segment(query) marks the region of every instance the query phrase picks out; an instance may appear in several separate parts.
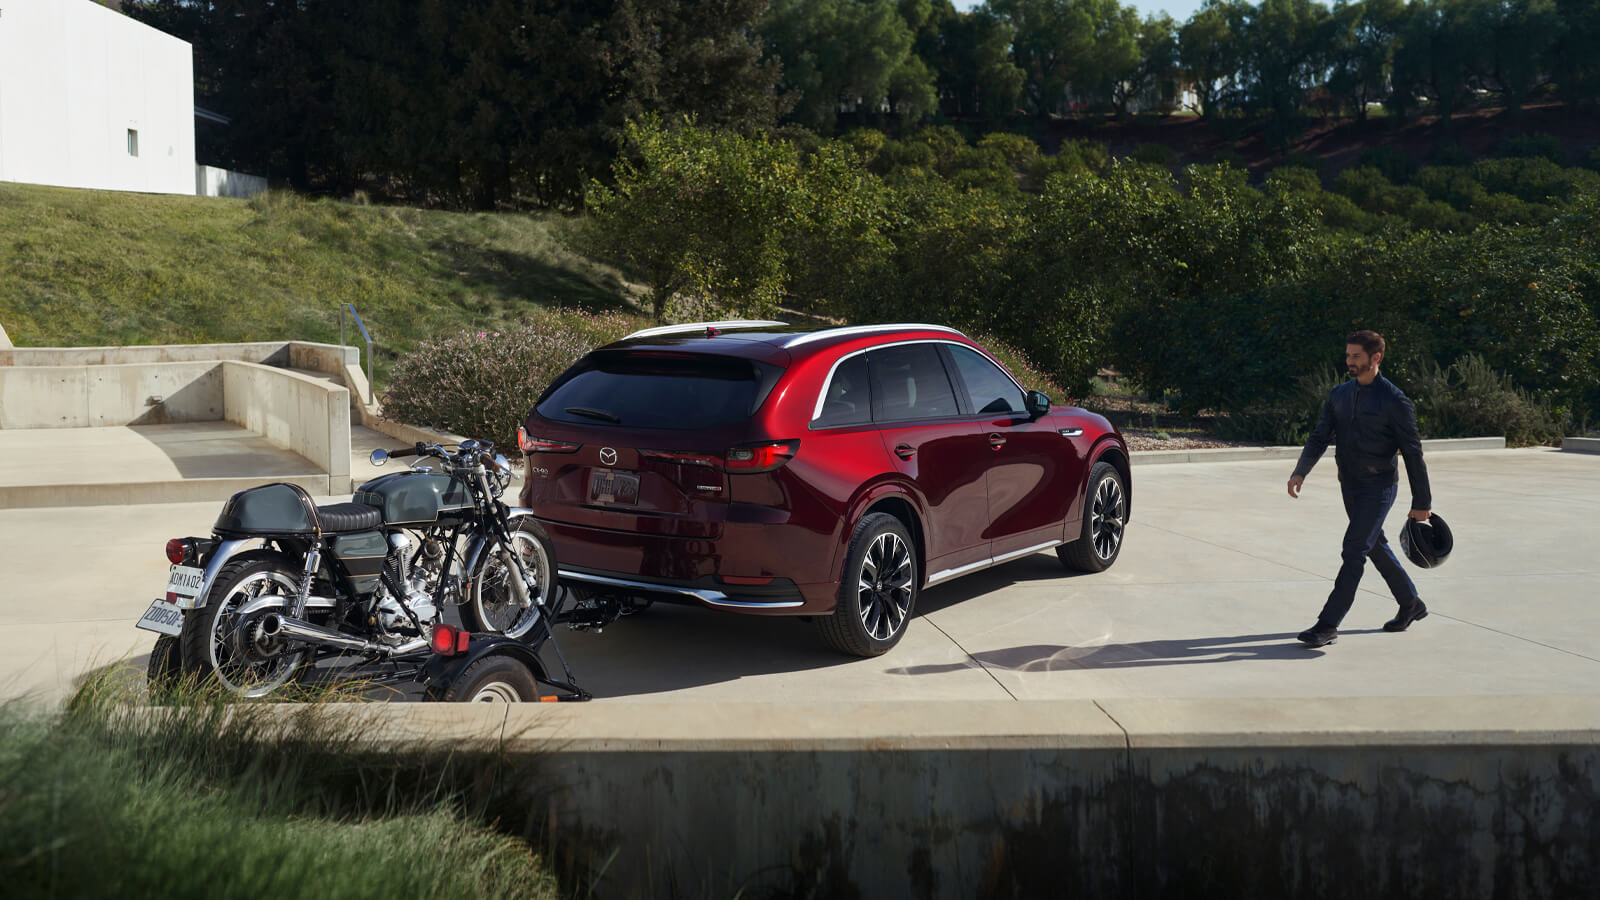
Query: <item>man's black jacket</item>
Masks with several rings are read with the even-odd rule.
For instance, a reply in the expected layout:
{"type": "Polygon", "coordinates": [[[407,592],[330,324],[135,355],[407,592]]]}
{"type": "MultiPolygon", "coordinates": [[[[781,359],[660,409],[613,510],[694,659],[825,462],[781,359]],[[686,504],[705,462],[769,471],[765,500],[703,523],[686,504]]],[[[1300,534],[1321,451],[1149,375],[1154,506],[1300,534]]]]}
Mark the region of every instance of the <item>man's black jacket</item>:
{"type": "Polygon", "coordinates": [[[1323,406],[1317,426],[1307,442],[1294,471],[1295,475],[1304,477],[1318,461],[1331,441],[1336,441],[1336,461],[1341,482],[1353,484],[1392,484],[1398,481],[1396,453],[1404,456],[1412,495],[1412,509],[1431,510],[1431,493],[1417,428],[1413,403],[1393,384],[1379,374],[1371,385],[1363,386],[1353,379],[1333,388],[1323,406]]]}

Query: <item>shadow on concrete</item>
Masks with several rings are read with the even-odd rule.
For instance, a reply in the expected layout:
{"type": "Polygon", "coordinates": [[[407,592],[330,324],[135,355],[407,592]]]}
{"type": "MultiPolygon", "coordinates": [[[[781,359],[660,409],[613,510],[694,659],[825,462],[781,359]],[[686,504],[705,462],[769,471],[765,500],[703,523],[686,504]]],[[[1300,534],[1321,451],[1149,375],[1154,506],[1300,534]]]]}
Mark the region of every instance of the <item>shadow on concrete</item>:
{"type": "Polygon", "coordinates": [[[1065,569],[1053,551],[1022,558],[927,589],[919,594],[916,604],[916,615],[921,616],[940,611],[958,603],[1021,584],[1043,581],[1066,582],[1090,574],[1065,569]]]}
{"type": "MultiPolygon", "coordinates": [[[[1081,669],[1114,669],[1233,662],[1249,660],[1290,660],[1318,658],[1324,654],[1324,648],[1308,648],[1296,640],[1296,632],[1154,641],[1074,647],[1061,645],[1028,645],[974,653],[964,662],[906,667],[886,670],[888,674],[905,675],[941,674],[979,666],[988,669],[1029,672],[1081,669]]],[[[1341,636],[1380,633],[1381,629],[1340,631],[1341,636]]]]}
{"type": "Polygon", "coordinates": [[[259,477],[265,483],[279,476],[301,476],[320,473],[321,469],[314,463],[293,452],[276,446],[256,432],[226,422],[215,421],[178,424],[128,426],[130,431],[147,442],[169,459],[182,478],[235,477],[259,477]]]}

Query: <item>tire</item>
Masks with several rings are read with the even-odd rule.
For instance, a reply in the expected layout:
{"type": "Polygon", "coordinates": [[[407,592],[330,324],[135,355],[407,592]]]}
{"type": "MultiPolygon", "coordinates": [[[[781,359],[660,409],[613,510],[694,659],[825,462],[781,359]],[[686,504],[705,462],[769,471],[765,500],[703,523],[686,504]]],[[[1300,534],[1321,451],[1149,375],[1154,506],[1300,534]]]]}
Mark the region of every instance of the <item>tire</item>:
{"type": "Polygon", "coordinates": [[[840,582],[837,606],[831,617],[817,619],[820,633],[826,643],[840,652],[864,658],[882,655],[898,643],[905,631],[914,610],[919,584],[914,544],[906,526],[898,519],[885,513],[871,513],[862,518],[853,531],[840,582]]]}
{"type": "MultiPolygon", "coordinates": [[[[263,697],[298,679],[309,666],[314,653],[303,647],[291,653],[274,652],[287,645],[270,639],[242,644],[234,612],[248,601],[272,592],[293,598],[300,578],[300,567],[279,553],[262,552],[243,554],[223,567],[206,596],[206,606],[186,613],[180,638],[183,672],[201,683],[212,682],[242,697],[263,697]],[[246,646],[263,655],[257,659],[244,658],[242,651],[246,646]]],[[[243,624],[246,630],[260,620],[254,617],[243,624]]]]}
{"type": "Polygon", "coordinates": [[[170,698],[178,689],[184,678],[182,663],[180,638],[169,635],[161,635],[157,639],[151,652],[146,672],[148,694],[153,701],[160,701],[170,698]]]}
{"type": "Polygon", "coordinates": [[[1091,573],[1104,571],[1114,564],[1120,552],[1127,518],[1127,494],[1121,474],[1112,464],[1102,461],[1093,466],[1086,491],[1080,536],[1071,543],[1057,547],[1057,556],[1068,569],[1091,573]]]}
{"type": "Polygon", "coordinates": [[[445,691],[441,699],[446,702],[491,703],[538,702],[540,694],[536,680],[527,666],[514,658],[502,655],[491,655],[469,664],[445,691]]]}
{"type": "MultiPolygon", "coordinates": [[[[466,599],[461,608],[463,624],[469,631],[498,634],[521,639],[541,621],[539,603],[530,598],[530,605],[525,609],[518,606],[512,592],[516,575],[515,566],[509,563],[502,548],[497,545],[488,552],[472,576],[466,599]]],[[[545,530],[532,518],[522,517],[513,522],[511,533],[512,544],[537,582],[540,600],[548,611],[556,588],[556,562],[552,544],[545,530]]]]}

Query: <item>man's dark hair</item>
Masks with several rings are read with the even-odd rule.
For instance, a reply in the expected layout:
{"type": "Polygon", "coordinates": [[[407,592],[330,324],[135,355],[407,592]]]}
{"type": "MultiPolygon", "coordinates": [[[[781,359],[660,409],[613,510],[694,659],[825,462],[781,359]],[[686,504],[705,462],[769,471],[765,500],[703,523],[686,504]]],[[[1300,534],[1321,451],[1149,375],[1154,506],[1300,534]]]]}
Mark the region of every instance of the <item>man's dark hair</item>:
{"type": "Polygon", "coordinates": [[[1369,356],[1385,352],[1386,345],[1383,337],[1372,330],[1359,330],[1350,335],[1346,341],[1346,345],[1360,345],[1365,353],[1369,356]]]}

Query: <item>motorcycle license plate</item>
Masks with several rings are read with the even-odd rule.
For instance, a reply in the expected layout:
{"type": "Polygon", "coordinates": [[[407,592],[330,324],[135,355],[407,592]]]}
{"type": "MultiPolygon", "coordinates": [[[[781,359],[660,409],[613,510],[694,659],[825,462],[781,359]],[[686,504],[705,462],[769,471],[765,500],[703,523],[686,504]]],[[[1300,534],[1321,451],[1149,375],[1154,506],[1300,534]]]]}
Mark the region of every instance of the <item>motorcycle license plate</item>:
{"type": "Polygon", "coordinates": [[[158,598],[151,605],[144,615],[136,624],[139,629],[176,636],[181,633],[183,612],[177,605],[158,598]]]}
{"type": "Polygon", "coordinates": [[[591,474],[589,489],[590,501],[594,503],[622,505],[636,505],[638,501],[639,485],[639,475],[607,469],[595,469],[591,474]]]}
{"type": "Polygon", "coordinates": [[[170,570],[169,581],[166,588],[165,601],[174,604],[179,608],[190,609],[194,608],[198,595],[203,584],[205,571],[203,568],[178,565],[173,565],[170,570]]]}

